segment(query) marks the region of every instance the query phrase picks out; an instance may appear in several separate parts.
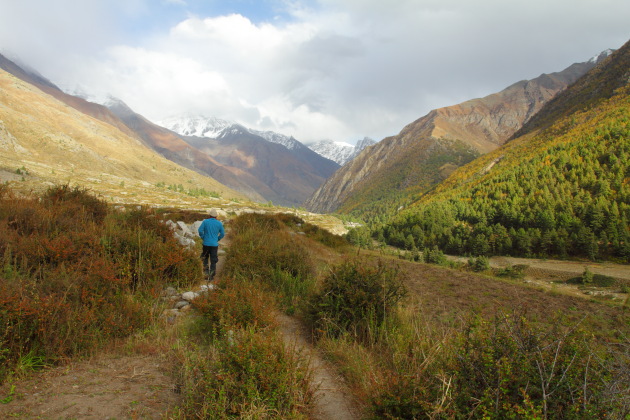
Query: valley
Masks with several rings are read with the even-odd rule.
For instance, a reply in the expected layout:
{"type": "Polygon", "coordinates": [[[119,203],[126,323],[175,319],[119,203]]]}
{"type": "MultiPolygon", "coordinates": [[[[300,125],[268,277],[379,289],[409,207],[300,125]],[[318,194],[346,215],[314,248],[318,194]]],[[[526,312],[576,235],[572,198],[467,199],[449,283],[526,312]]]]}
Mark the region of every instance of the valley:
{"type": "Polygon", "coordinates": [[[292,137],[212,117],[183,114],[156,124],[113,97],[101,105],[63,92],[42,76],[0,55],[0,416],[24,418],[267,418],[324,420],[334,418],[627,418],[630,413],[630,319],[630,43],[563,70],[514,83],[497,93],[435,109],[377,143],[366,137],[354,146],[325,140],[309,148],[292,137]],[[208,210],[215,208],[229,235],[221,245],[220,272],[212,284],[203,276],[199,259],[201,245],[193,228],[185,242],[176,227],[208,217],[208,210]]]}

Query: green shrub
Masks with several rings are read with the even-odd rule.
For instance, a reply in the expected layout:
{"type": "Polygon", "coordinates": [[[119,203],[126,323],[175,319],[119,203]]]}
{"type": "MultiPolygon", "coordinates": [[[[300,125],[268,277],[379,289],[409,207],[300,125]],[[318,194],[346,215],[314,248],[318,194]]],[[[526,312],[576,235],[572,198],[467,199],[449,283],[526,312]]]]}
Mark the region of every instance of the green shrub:
{"type": "Polygon", "coordinates": [[[466,322],[461,329],[443,332],[443,338],[433,339],[431,331],[422,336],[408,336],[400,344],[377,349],[383,355],[387,355],[370,393],[369,405],[370,418],[456,418],[489,419],[520,418],[536,419],[549,418],[624,418],[628,413],[629,399],[620,383],[628,381],[628,354],[606,351],[597,347],[592,335],[580,330],[577,325],[568,325],[558,317],[550,326],[544,327],[516,314],[503,314],[490,321],[475,317],[466,322]]]}
{"type": "Polygon", "coordinates": [[[375,339],[379,328],[400,300],[407,294],[399,274],[399,270],[395,267],[387,267],[381,260],[377,266],[372,266],[363,261],[356,260],[343,263],[336,267],[332,271],[324,280],[320,290],[311,297],[308,306],[308,319],[317,333],[335,337],[345,333],[352,333],[361,341],[371,341],[375,339]]]}
{"type": "Polygon", "coordinates": [[[599,274],[595,274],[591,272],[589,268],[587,267],[581,276],[572,278],[565,281],[570,284],[580,284],[586,286],[605,287],[609,287],[613,286],[618,282],[612,277],[608,276],[599,274]]]}
{"type": "Polygon", "coordinates": [[[488,257],[484,256],[477,256],[479,257],[470,258],[468,261],[468,265],[472,271],[477,272],[481,272],[486,271],[490,269],[490,265],[488,257]]]}
{"type": "Polygon", "coordinates": [[[518,279],[524,277],[524,272],[529,266],[522,264],[517,264],[515,265],[509,265],[503,268],[497,270],[497,275],[500,277],[506,277],[518,279]]]}
{"type": "Polygon", "coordinates": [[[566,326],[560,319],[546,329],[531,323],[523,316],[507,314],[496,318],[494,322],[487,322],[480,319],[473,320],[460,336],[451,369],[455,379],[453,391],[453,403],[459,413],[473,413],[474,418],[508,418],[517,414],[530,418],[603,418],[615,404],[607,401],[605,382],[611,373],[602,362],[602,356],[594,350],[592,336],[581,331],[574,326],[566,326]]]}
{"type": "Polygon", "coordinates": [[[239,329],[264,329],[274,324],[273,311],[276,307],[275,301],[257,285],[244,279],[227,278],[223,275],[216,289],[211,293],[206,294],[196,299],[193,304],[201,316],[196,326],[202,336],[210,338],[216,338],[225,337],[228,331],[239,329]]]}
{"type": "Polygon", "coordinates": [[[432,248],[425,248],[423,251],[423,262],[431,264],[442,265],[447,265],[448,263],[447,259],[443,252],[436,247],[432,248]]]}

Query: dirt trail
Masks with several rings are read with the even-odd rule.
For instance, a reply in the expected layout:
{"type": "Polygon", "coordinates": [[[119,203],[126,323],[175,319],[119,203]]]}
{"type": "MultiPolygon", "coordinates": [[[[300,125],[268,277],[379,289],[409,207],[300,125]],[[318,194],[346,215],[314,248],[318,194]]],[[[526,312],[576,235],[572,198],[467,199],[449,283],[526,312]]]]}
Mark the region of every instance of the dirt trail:
{"type": "Polygon", "coordinates": [[[285,343],[309,359],[313,375],[313,380],[315,399],[315,403],[310,417],[315,420],[352,420],[360,418],[358,407],[354,403],[342,379],[335,371],[321,356],[308,339],[309,335],[304,329],[300,322],[294,318],[279,313],[278,318],[285,343]]]}
{"type": "MultiPolygon", "coordinates": [[[[0,419],[166,419],[166,412],[178,404],[180,397],[175,380],[169,374],[172,367],[163,355],[149,353],[145,355],[98,354],[89,360],[75,362],[68,365],[50,369],[32,375],[26,379],[4,384],[0,389],[0,419]]],[[[285,315],[277,315],[286,344],[309,359],[313,374],[313,390],[316,400],[310,417],[315,420],[351,420],[358,419],[357,411],[341,379],[323,359],[309,341],[307,333],[298,321],[285,315]]],[[[221,248],[216,271],[221,273],[226,256],[221,248]]],[[[225,239],[221,244],[222,248],[229,244],[225,239]]]]}

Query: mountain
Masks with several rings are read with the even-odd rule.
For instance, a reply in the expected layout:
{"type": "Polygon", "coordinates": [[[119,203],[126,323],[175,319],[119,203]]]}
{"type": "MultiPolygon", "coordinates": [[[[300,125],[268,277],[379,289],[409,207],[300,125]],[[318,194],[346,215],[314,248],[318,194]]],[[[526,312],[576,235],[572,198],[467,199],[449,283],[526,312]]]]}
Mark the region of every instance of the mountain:
{"type": "Polygon", "coordinates": [[[323,158],[304,146],[291,150],[281,144],[270,142],[239,125],[235,124],[221,133],[219,137],[215,139],[204,137],[184,137],[189,145],[224,165],[237,168],[258,181],[257,191],[268,200],[277,204],[293,206],[299,205],[316,190],[319,185],[338,168],[337,164],[327,159],[323,158]]]}
{"type": "Polygon", "coordinates": [[[215,138],[219,136],[223,131],[235,123],[226,120],[214,117],[206,117],[202,115],[188,113],[176,116],[172,116],[161,121],[156,122],[157,125],[164,127],[180,135],[187,136],[206,137],[215,138]]]}
{"type": "Polygon", "coordinates": [[[253,201],[268,201],[261,192],[265,185],[245,171],[218,162],[210,156],[196,149],[185,141],[181,136],[165,128],[158,126],[132,110],[124,102],[111,98],[106,104],[115,115],[150,148],[156,151],[168,159],[190,169],[211,177],[231,188],[244,194],[253,201]]]}
{"type": "Polygon", "coordinates": [[[595,66],[597,59],[583,63],[575,63],[559,73],[543,74],[532,80],[518,82],[497,93],[452,106],[437,109],[406,126],[398,135],[386,138],[361,153],[352,161],[340,169],[330,178],[305,202],[305,206],[311,211],[351,213],[368,220],[405,205],[446,178],[457,168],[471,161],[481,154],[487,153],[499,147],[507,141],[552,98],[595,66]]]}
{"type": "Polygon", "coordinates": [[[186,169],[164,158],[145,146],[140,139],[121,130],[115,126],[85,114],[50,95],[39,87],[43,86],[60,97],[92,111],[100,109],[107,118],[116,118],[108,110],[89,105],[81,100],[68,98],[56,90],[54,86],[21,70],[3,57],[3,69],[7,67],[26,79],[33,81],[34,85],[0,69],[0,158],[0,176],[3,181],[12,181],[12,188],[23,191],[40,190],[54,184],[66,183],[80,185],[94,190],[116,202],[136,202],[157,205],[180,203],[190,198],[185,192],[242,199],[244,196],[212,179],[186,169]],[[166,186],[178,186],[179,193],[169,191],[166,186]]]}
{"type": "Polygon", "coordinates": [[[344,165],[355,157],[365,148],[376,143],[375,141],[367,137],[357,142],[356,146],[343,142],[337,142],[330,140],[323,140],[309,146],[309,148],[320,155],[337,163],[342,166],[344,165]]]}
{"type": "Polygon", "coordinates": [[[482,255],[502,255],[552,257],[575,257],[592,259],[614,259],[630,263],[630,142],[630,41],[548,103],[504,146],[459,169],[434,189],[397,214],[391,213],[389,220],[374,234],[391,244],[407,247],[436,247],[447,253],[482,255]]]}
{"type": "MultiPolygon", "coordinates": [[[[291,137],[269,131],[259,131],[250,129],[238,124],[219,119],[200,116],[183,115],[165,120],[161,122],[165,127],[175,131],[190,147],[204,154],[220,165],[238,170],[243,177],[247,176],[247,183],[267,201],[271,201],[277,204],[293,206],[300,205],[307,198],[330,176],[339,168],[338,164],[317,154],[298,141],[291,137]]],[[[212,174],[230,186],[229,180],[225,180],[220,176],[212,174]]]]}

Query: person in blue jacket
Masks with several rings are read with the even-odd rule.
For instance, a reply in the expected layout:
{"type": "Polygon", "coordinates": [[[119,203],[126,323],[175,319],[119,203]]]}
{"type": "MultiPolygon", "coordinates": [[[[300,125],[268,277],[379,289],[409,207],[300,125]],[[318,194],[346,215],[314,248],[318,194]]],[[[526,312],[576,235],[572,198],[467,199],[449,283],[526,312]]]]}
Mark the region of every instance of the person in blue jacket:
{"type": "Polygon", "coordinates": [[[223,224],[218,219],[217,221],[218,213],[214,208],[209,211],[209,218],[203,221],[198,230],[199,235],[203,240],[203,248],[201,258],[205,275],[209,275],[210,279],[212,280],[216,272],[216,265],[218,261],[218,243],[225,235],[223,224]],[[210,260],[210,266],[208,269],[208,257],[210,260]]]}

